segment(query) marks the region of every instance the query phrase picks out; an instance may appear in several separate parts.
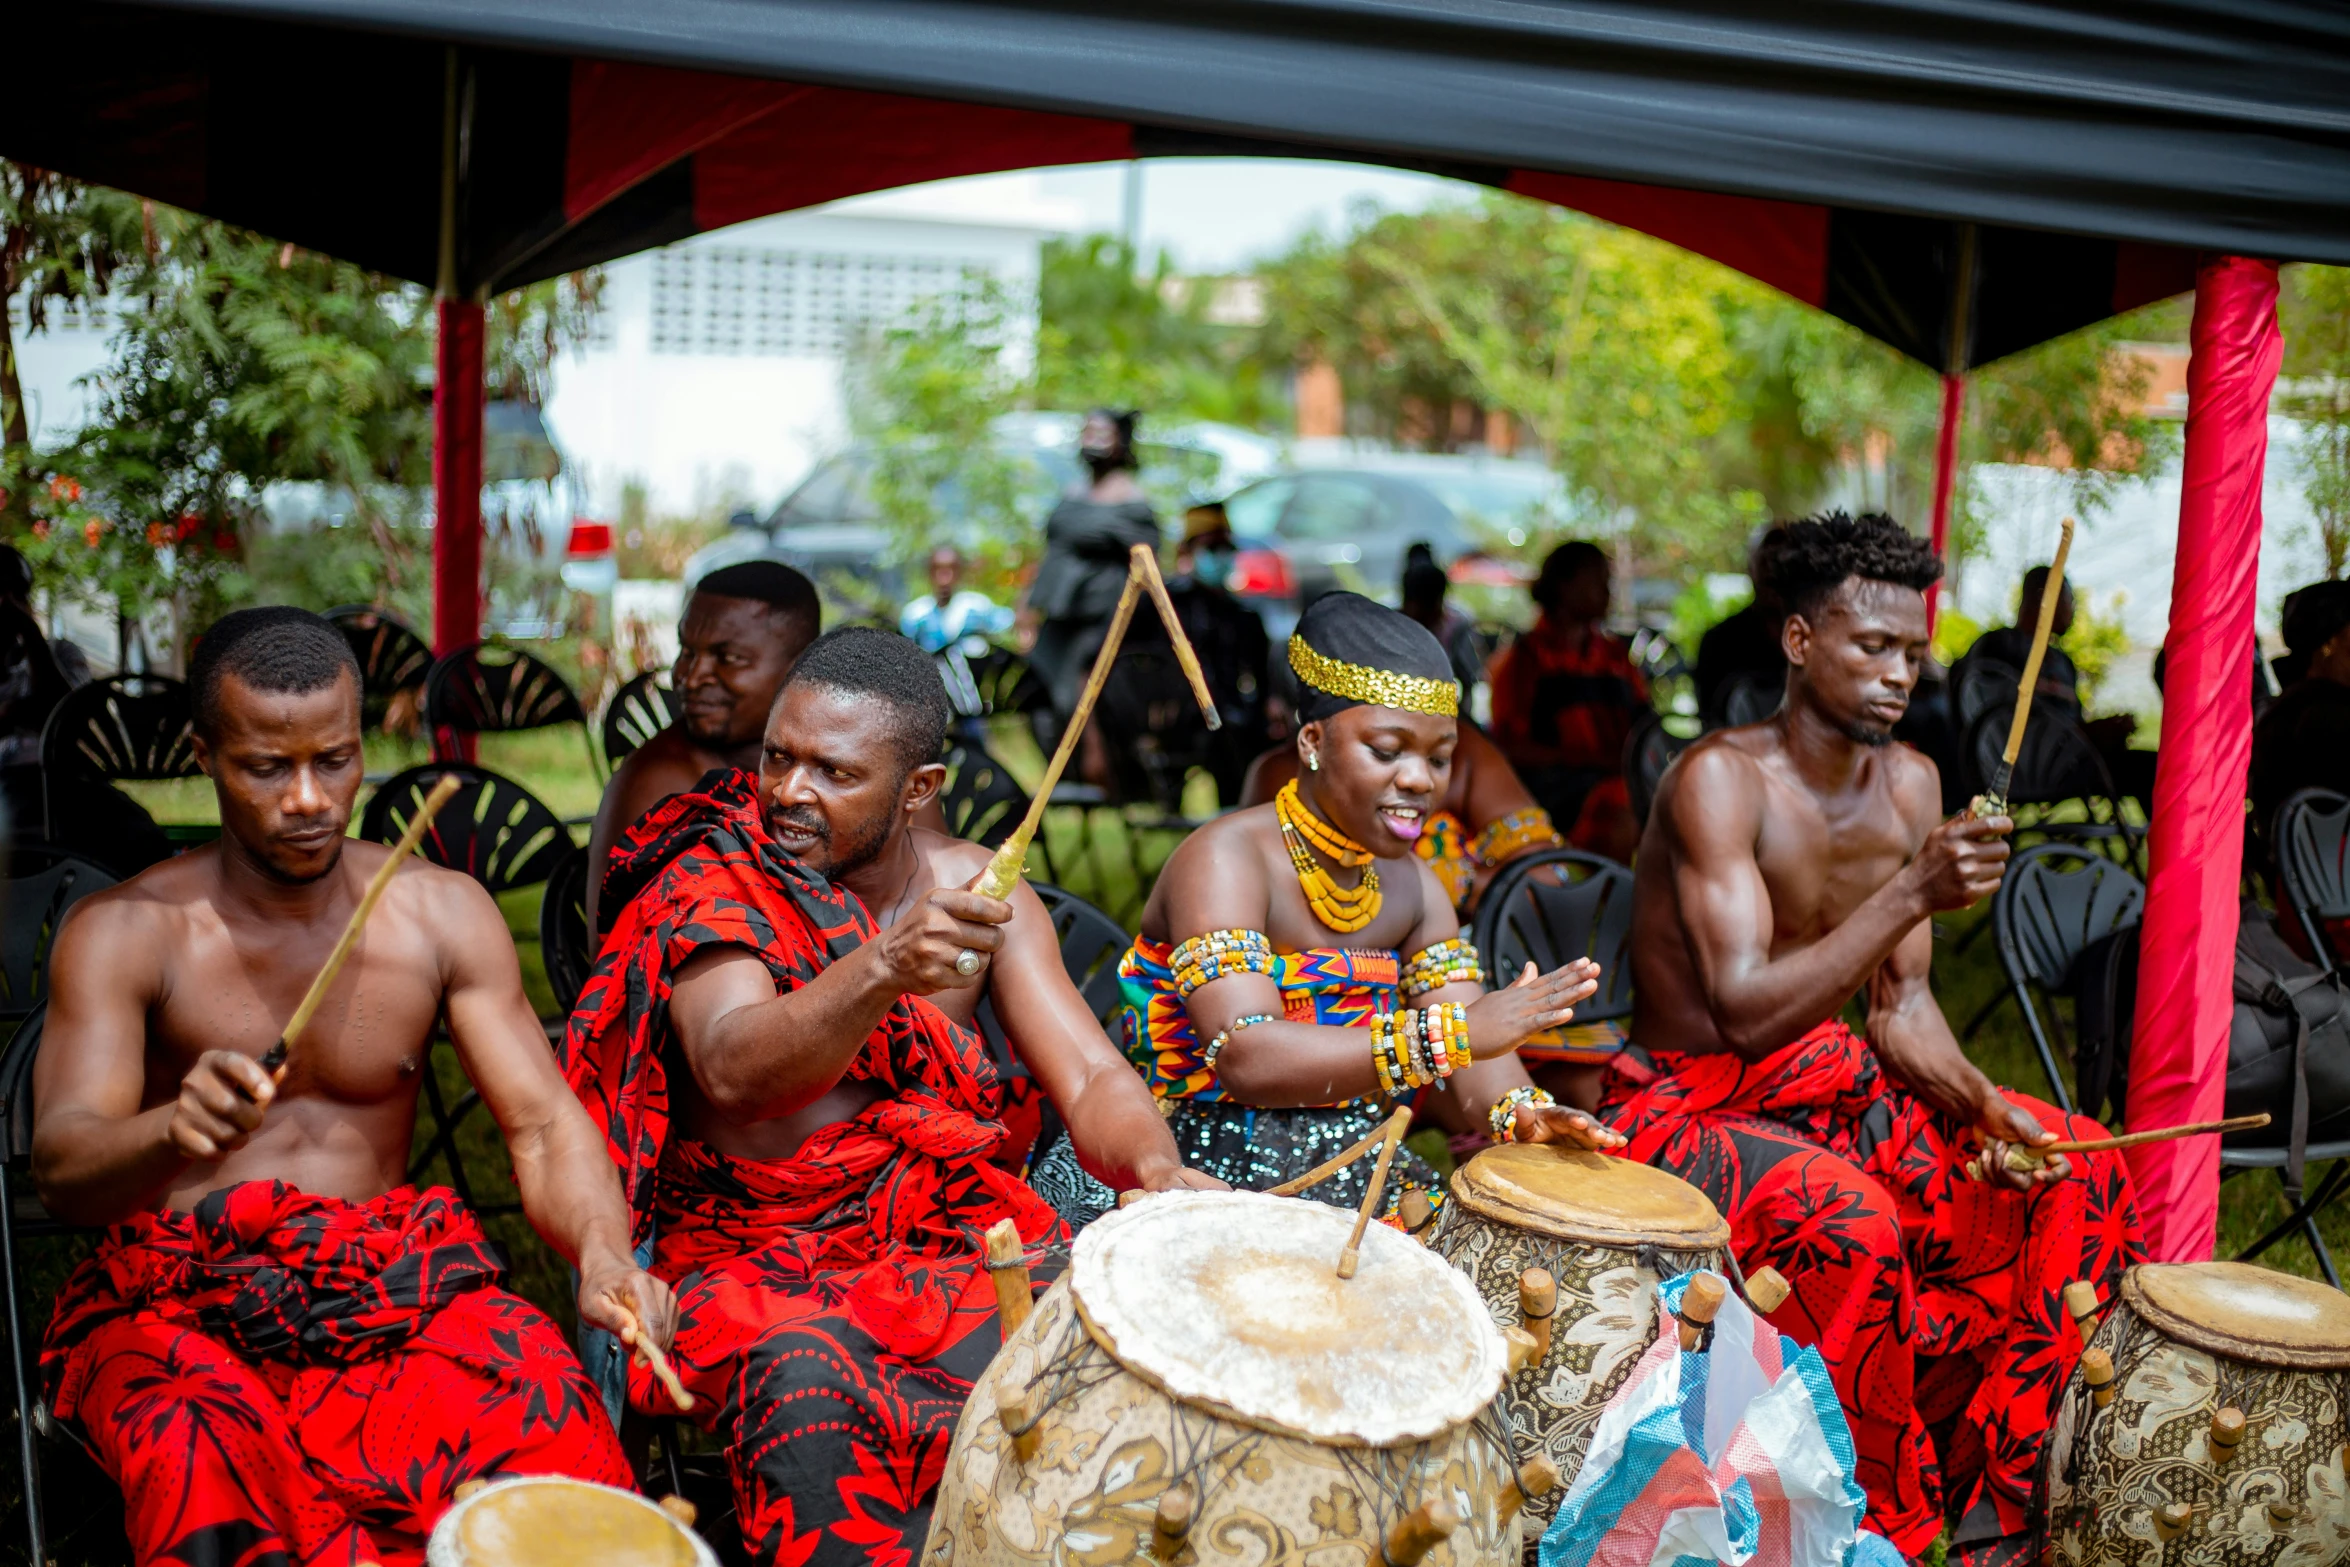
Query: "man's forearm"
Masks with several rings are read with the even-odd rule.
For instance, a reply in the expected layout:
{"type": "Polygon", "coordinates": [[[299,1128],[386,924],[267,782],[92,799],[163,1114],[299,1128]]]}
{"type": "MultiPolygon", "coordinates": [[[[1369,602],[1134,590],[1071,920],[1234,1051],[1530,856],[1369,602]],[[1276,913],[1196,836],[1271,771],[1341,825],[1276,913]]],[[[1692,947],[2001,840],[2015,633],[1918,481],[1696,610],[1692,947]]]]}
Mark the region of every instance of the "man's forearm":
{"type": "Polygon", "coordinates": [[[513,1142],[515,1176],[526,1218],[537,1232],[569,1262],[584,1269],[601,1260],[627,1261],[633,1253],[632,1227],[618,1173],[603,1140],[583,1112],[576,1117],[566,1115],[513,1142]]]}
{"type": "Polygon", "coordinates": [[[171,1142],[167,1134],[175,1107],[168,1102],[131,1117],[117,1120],[90,1112],[70,1113],[41,1128],[35,1142],[33,1169],[36,1189],[45,1207],[62,1220],[91,1227],[113,1223],[152,1206],[191,1162],[171,1142]]]}
{"type": "Polygon", "coordinates": [[[1081,1166],[1116,1192],[1150,1184],[1153,1174],[1181,1165],[1181,1157],[1151,1094],[1134,1073],[1119,1066],[1092,1072],[1074,1102],[1062,1111],[1081,1166]]]}
{"type": "Polygon", "coordinates": [[[1951,1114],[1974,1118],[1995,1088],[1986,1075],[1965,1057],[1931,993],[1921,985],[1905,990],[1892,1006],[1873,1012],[1869,1020],[1870,1046],[1890,1073],[1932,1105],[1951,1114]]]}

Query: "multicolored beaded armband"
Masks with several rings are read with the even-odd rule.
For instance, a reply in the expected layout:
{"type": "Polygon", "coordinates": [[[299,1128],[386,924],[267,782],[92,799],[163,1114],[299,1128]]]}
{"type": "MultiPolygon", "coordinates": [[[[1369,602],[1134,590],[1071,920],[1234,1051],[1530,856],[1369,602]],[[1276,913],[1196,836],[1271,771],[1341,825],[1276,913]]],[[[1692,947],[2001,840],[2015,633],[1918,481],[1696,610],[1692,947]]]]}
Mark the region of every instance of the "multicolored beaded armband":
{"type": "Polygon", "coordinates": [[[1474,945],[1464,936],[1434,943],[1423,949],[1404,964],[1399,977],[1401,994],[1409,1001],[1453,983],[1482,984],[1485,978],[1480,955],[1474,945]]]}
{"type": "Polygon", "coordinates": [[[1468,852],[1484,866],[1496,866],[1529,850],[1564,847],[1565,841],[1545,809],[1530,807],[1503,817],[1489,824],[1478,836],[1468,852]]]}
{"type": "Polygon", "coordinates": [[[1203,985],[1230,974],[1246,972],[1272,977],[1278,975],[1278,964],[1269,939],[1263,932],[1238,928],[1209,931],[1178,944],[1167,962],[1173,975],[1179,999],[1186,1000],[1203,985]]]}

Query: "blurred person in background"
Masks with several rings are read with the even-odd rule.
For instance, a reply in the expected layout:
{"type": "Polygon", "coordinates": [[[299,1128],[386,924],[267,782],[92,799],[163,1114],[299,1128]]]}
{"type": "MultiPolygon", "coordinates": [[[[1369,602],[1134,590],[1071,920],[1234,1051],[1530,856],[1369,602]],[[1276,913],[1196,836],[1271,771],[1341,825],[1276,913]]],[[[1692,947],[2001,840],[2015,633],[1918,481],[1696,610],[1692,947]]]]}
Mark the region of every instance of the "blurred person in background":
{"type": "Polygon", "coordinates": [[[1080,431],[1079,454],[1090,476],[1062,496],[1046,520],[1043,556],[1028,594],[1027,608],[1038,626],[1029,661],[1049,691],[1055,713],[1064,721],[1070,716],[1124,586],[1133,544],[1159,548],[1160,522],[1138,484],[1134,440],[1136,412],[1096,409],[1087,416],[1080,431]]]}
{"type": "Polygon", "coordinates": [[[1011,630],[1015,613],[978,590],[961,587],[967,563],[959,550],[950,544],[935,547],[927,558],[927,576],[931,591],[908,602],[901,611],[899,631],[928,653],[937,654],[968,636],[996,636],[1011,630]]]}
{"type": "MultiPolygon", "coordinates": [[[[2135,716],[2120,713],[2090,720],[2085,714],[2077,665],[2060,644],[2077,617],[2072,580],[2061,582],[2051,625],[2051,635],[2034,689],[2034,702],[2046,701],[2080,724],[2107,767],[2118,791],[2151,809],[2155,752],[2130,749],[2127,742],[2137,726],[2135,716]]],[[[2015,624],[1986,631],[1970,646],[1959,665],[1978,659],[1994,661],[2020,674],[2028,659],[2049,574],[2047,566],[2034,566],[2024,575],[2015,624]]],[[[1999,706],[2012,713],[2013,697],[2008,695],[1999,706]]]]}
{"type": "MultiPolygon", "coordinates": [[[[2253,834],[2267,848],[2261,859],[2273,868],[2275,845],[2268,843],[2278,806],[2301,789],[2322,788],[2350,795],[2350,579],[2311,584],[2286,597],[2280,624],[2288,654],[2280,663],[2285,688],[2255,724],[2249,778],[2253,834]]],[[[2297,948],[2303,940],[2297,919],[2279,919],[2279,928],[2297,948]]],[[[2332,931],[2337,949],[2350,953],[2350,928],[2332,931]]]]}
{"type": "Polygon", "coordinates": [[[1646,682],[1632,662],[1628,643],[1603,629],[1610,602],[1610,569],[1605,552],[1589,541],[1571,541],[1550,552],[1530,592],[1540,612],[1538,622],[1501,653],[1492,665],[1492,739],[1572,845],[1628,863],[1639,836],[1622,773],[1625,743],[1636,720],[1649,709],[1646,682]]]}
{"type": "Polygon", "coordinates": [[[1208,736],[1207,766],[1216,781],[1220,805],[1236,805],[1250,761],[1272,740],[1275,715],[1269,676],[1269,638],[1260,615],[1227,589],[1238,549],[1221,502],[1189,508],[1168,585],[1170,597],[1195,652],[1223,720],[1223,728],[1208,736]]]}
{"type": "Polygon", "coordinates": [[[1783,691],[1787,665],[1779,642],[1785,613],[1768,589],[1769,563],[1786,538],[1786,525],[1775,522],[1756,536],[1749,550],[1749,576],[1754,594],[1747,604],[1704,632],[1697,649],[1695,675],[1701,720],[1707,728],[1723,727],[1728,721],[1727,703],[1729,684],[1739,676],[1749,676],[1774,693],[1783,691]]]}
{"type": "Polygon", "coordinates": [[[1427,628],[1445,649],[1464,692],[1463,712],[1469,712],[1472,692],[1485,680],[1485,653],[1479,642],[1473,617],[1446,603],[1450,581],[1446,572],[1435,560],[1431,545],[1417,541],[1408,547],[1399,586],[1401,612],[1427,628]]]}

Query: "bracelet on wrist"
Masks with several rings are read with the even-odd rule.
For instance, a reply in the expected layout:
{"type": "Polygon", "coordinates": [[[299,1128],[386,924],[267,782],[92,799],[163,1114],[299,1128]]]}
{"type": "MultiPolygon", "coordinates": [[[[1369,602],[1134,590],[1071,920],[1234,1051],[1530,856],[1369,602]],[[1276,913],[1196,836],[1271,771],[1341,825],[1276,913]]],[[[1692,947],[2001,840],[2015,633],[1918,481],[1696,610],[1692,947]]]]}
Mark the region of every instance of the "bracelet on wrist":
{"type": "Polygon", "coordinates": [[[1492,1138],[1498,1143],[1516,1143],[1516,1112],[1522,1106],[1556,1104],[1553,1096],[1539,1087],[1527,1085],[1511,1089],[1496,1100],[1489,1113],[1488,1120],[1492,1138]]]}

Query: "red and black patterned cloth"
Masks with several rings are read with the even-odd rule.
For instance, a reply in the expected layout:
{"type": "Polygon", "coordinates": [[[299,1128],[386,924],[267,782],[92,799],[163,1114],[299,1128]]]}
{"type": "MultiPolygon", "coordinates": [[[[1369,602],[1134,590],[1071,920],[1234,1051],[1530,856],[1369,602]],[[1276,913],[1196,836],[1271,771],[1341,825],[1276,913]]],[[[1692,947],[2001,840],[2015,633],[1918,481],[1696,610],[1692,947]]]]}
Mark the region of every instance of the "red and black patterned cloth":
{"type": "MultiPolygon", "coordinates": [[[[698,950],[737,945],[763,959],[780,991],[800,987],[875,934],[863,905],[780,851],[767,836],[753,779],[733,772],[662,804],[617,848],[605,892],[629,899],[572,1017],[565,1043],[566,1072],[622,1163],[642,1239],[655,1236],[654,1271],[677,1287],[680,1321],[671,1357],[709,1424],[727,1437],[741,1528],[756,1561],[905,1567],[920,1552],[956,1417],[997,1345],[993,1286],[984,1268],[984,1231],[1009,1216],[1030,1246],[1067,1241],[1052,1209],[1001,1164],[1003,1084],[980,1038],[919,997],[900,997],[843,1077],[883,1091],[863,1112],[816,1132],[788,1159],[739,1160],[672,1133],[668,1074],[684,1068],[666,1018],[674,974],[698,950]]],[[[647,1411],[670,1411],[641,1366],[632,1370],[631,1401],[647,1411]]]]}
{"type": "Polygon", "coordinates": [[[51,1412],[76,1426],[125,1495],[129,1537],[139,1563],[187,1567],[288,1567],[373,1561],[392,1567],[421,1564],[425,1537],[461,1482],[509,1473],[558,1473],[625,1486],[629,1470],[599,1398],[552,1321],[499,1286],[506,1270],[496,1247],[449,1191],[402,1188],[361,1204],[258,1180],[213,1192],[191,1213],[145,1213],[110,1229],[60,1292],[39,1365],[51,1412]]]}
{"type": "MultiPolygon", "coordinates": [[[[2123,1268],[2144,1258],[2127,1169],[2118,1153],[2073,1154],[2074,1177],[2027,1193],[1966,1179],[1963,1166],[1980,1151],[1971,1131],[1886,1079],[1866,1041],[1831,1021],[1758,1063],[1727,1054],[1651,1054],[1656,1077],[1639,1086],[1618,1075],[1602,1113],[1631,1140],[1625,1155],[1672,1171],[1704,1191],[1732,1224],[1732,1247],[1747,1272],[1769,1264],[1794,1286],[1772,1325],[1822,1352],[1853,1431],[1872,1527],[1914,1559],[1953,1521],[1965,1519],[1962,1537],[2027,1529],[2033,1475],[2064,1384],[2083,1345],[2059,1298],[2065,1283],[2084,1278],[2111,1300],[2123,1268]]],[[[2105,1136],[2095,1123],[2013,1093],[2008,1097],[2067,1139],[2105,1136]]]]}

